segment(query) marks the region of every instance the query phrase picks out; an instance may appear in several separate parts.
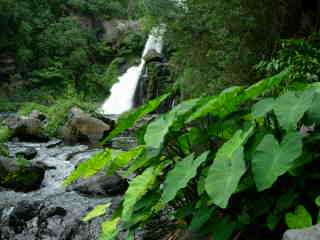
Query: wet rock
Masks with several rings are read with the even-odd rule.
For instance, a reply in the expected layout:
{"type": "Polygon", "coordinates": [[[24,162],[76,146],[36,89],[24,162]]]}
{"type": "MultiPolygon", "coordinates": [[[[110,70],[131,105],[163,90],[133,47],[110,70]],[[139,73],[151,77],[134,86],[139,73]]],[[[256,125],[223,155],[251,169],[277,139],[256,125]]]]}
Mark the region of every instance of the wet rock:
{"type": "Polygon", "coordinates": [[[45,142],[49,140],[48,136],[44,133],[44,122],[38,118],[39,116],[34,113],[33,113],[26,117],[15,115],[10,116],[3,121],[4,124],[11,130],[12,136],[13,138],[17,138],[21,141],[34,142],[45,142]]]}
{"type": "Polygon", "coordinates": [[[61,130],[61,134],[65,142],[70,143],[79,143],[92,145],[96,144],[111,130],[110,126],[102,121],[91,116],[80,109],[80,108],[75,107],[70,110],[69,121],[63,126],[61,130]]]}
{"type": "Polygon", "coordinates": [[[39,189],[42,182],[44,178],[45,170],[44,168],[39,166],[33,165],[24,159],[7,157],[0,156],[0,186],[5,187],[3,188],[11,189],[15,191],[26,192],[33,191],[39,189]]]}
{"type": "Polygon", "coordinates": [[[58,194],[39,200],[31,200],[33,199],[19,201],[11,206],[7,206],[9,203],[0,203],[0,233],[1,239],[6,240],[64,240],[68,239],[77,240],[93,240],[98,239],[101,223],[103,218],[93,220],[89,223],[80,222],[89,210],[95,207],[96,205],[104,203],[109,200],[103,199],[90,199],[79,195],[73,192],[68,193],[58,194]]]}
{"type": "Polygon", "coordinates": [[[320,238],[320,225],[316,225],[309,228],[304,229],[290,230],[286,231],[282,239],[283,240],[319,240],[320,238]]]}
{"type": "Polygon", "coordinates": [[[148,51],[144,57],[144,59],[146,62],[147,63],[155,61],[155,62],[159,62],[163,61],[163,56],[162,54],[157,52],[157,51],[153,49],[149,51],[148,51]]]}
{"type": "Polygon", "coordinates": [[[31,147],[27,147],[23,149],[24,150],[19,151],[16,153],[16,157],[21,157],[27,160],[31,160],[35,158],[37,154],[37,150],[35,148],[31,147]]]}
{"type": "Polygon", "coordinates": [[[118,175],[108,176],[107,176],[102,172],[94,176],[89,179],[82,180],[78,180],[77,182],[72,185],[71,185],[69,189],[73,190],[82,194],[93,196],[113,196],[117,195],[122,194],[127,190],[128,185],[127,181],[126,181],[119,176],[118,175]]]}
{"type": "Polygon", "coordinates": [[[62,140],[56,139],[52,140],[50,140],[46,145],[45,144],[46,148],[53,148],[58,146],[62,144],[62,140]]]}

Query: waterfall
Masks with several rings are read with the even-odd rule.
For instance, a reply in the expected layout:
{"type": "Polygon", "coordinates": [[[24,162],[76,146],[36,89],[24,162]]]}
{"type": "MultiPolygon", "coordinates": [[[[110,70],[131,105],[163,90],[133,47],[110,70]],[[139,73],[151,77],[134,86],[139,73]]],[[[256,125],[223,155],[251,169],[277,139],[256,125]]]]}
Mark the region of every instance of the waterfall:
{"type": "Polygon", "coordinates": [[[146,63],[144,59],[146,55],[150,50],[154,50],[161,54],[163,46],[163,39],[164,27],[158,27],[153,29],[152,29],[144,48],[144,49],[139,66],[134,66],[128,69],[127,72],[118,78],[118,82],[113,85],[111,89],[111,94],[104,103],[101,110],[104,114],[113,115],[117,115],[125,112],[131,109],[134,105],[134,98],[137,86],[141,75],[143,70],[146,63]]]}

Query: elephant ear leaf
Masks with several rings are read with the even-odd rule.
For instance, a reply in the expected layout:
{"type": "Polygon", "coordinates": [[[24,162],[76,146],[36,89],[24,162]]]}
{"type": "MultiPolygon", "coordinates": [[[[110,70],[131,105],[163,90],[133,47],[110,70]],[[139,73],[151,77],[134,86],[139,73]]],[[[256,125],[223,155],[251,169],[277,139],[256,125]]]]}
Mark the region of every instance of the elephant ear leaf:
{"type": "Polygon", "coordinates": [[[314,97],[314,92],[306,90],[299,95],[293,92],[288,92],[278,98],[275,102],[274,106],[274,110],[281,127],[288,131],[296,129],[298,123],[304,115],[307,110],[311,107],[314,97]]]}
{"type": "Polygon", "coordinates": [[[209,170],[208,175],[205,181],[205,188],[213,203],[222,208],[226,208],[228,204],[230,198],[237,188],[240,180],[246,170],[246,165],[244,159],[244,145],[253,132],[255,127],[251,126],[249,130],[246,131],[240,130],[235,133],[233,137],[220,148],[217,153],[214,161],[209,170]]]}
{"type": "Polygon", "coordinates": [[[273,135],[269,134],[265,136],[258,146],[256,150],[253,155],[252,162],[252,169],[257,188],[261,191],[271,187],[273,183],[277,180],[277,178],[285,173],[293,166],[294,162],[302,153],[302,139],[301,135],[297,132],[293,132],[286,135],[280,145],[273,135]]]}
{"type": "Polygon", "coordinates": [[[272,111],[273,107],[274,107],[275,101],[273,98],[266,98],[256,103],[252,108],[252,114],[253,118],[257,118],[264,117],[268,112],[272,111]]]}
{"type": "Polygon", "coordinates": [[[164,183],[164,189],[162,197],[162,198],[166,204],[167,203],[174,199],[179,190],[185,188],[190,180],[196,176],[198,167],[206,160],[209,153],[210,152],[205,152],[197,158],[195,160],[193,154],[187,157],[180,162],[176,164],[176,165],[168,174],[166,179],[164,183]]]}

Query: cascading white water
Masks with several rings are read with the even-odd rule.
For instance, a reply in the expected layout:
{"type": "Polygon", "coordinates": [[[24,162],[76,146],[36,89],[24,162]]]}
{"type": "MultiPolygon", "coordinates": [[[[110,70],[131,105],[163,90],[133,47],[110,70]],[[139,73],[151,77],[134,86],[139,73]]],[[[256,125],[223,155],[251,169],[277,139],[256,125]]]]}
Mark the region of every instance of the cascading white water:
{"type": "Polygon", "coordinates": [[[140,64],[139,66],[134,66],[128,69],[126,73],[119,77],[119,81],[113,85],[111,89],[111,93],[107,100],[104,103],[101,110],[104,114],[117,115],[125,112],[133,108],[134,102],[134,98],[137,86],[144,67],[146,63],[144,59],[146,55],[150,50],[154,50],[161,54],[163,46],[163,37],[164,27],[157,27],[152,30],[145,45],[140,64]]]}

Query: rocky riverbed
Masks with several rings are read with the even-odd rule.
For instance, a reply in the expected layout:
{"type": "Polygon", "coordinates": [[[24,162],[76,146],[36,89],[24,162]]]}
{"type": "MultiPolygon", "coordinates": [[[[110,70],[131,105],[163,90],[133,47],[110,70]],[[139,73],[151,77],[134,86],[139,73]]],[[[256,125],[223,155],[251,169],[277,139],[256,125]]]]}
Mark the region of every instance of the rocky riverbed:
{"type": "Polygon", "coordinates": [[[73,239],[78,240],[97,239],[100,231],[100,225],[104,218],[108,217],[99,218],[87,223],[82,222],[81,219],[87,212],[95,206],[102,203],[113,202],[112,206],[116,207],[120,200],[119,194],[122,193],[126,185],[120,178],[114,177],[107,182],[103,175],[103,181],[96,177],[93,183],[88,182],[78,182],[73,186],[64,189],[62,183],[64,178],[68,176],[75,167],[81,162],[87,159],[100,149],[91,149],[85,145],[69,146],[65,146],[59,141],[51,141],[47,143],[10,143],[6,144],[9,150],[9,158],[14,159],[21,154],[27,155],[33,152],[33,159],[30,159],[28,164],[43,170],[44,174],[40,185],[35,181],[31,192],[27,189],[0,189],[0,240],[40,240],[44,239],[48,240],[73,239]],[[90,184],[95,186],[95,188],[90,188],[90,184]]]}

